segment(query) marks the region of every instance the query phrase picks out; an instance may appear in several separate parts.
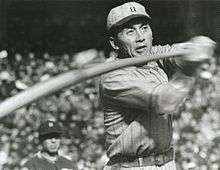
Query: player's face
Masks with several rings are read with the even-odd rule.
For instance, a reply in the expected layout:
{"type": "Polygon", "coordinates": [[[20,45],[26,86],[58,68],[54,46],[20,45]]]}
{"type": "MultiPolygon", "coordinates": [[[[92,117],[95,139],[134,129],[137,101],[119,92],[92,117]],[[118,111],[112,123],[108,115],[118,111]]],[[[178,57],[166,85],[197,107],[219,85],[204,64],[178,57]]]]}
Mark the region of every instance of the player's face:
{"type": "Polygon", "coordinates": [[[121,49],[122,54],[128,55],[131,57],[146,57],[149,52],[150,52],[152,45],[152,31],[147,21],[142,18],[138,18],[140,19],[134,19],[129,22],[121,29],[117,35],[117,40],[116,44],[118,47],[120,51],[121,49]]]}
{"type": "Polygon", "coordinates": [[[54,136],[49,138],[48,138],[43,141],[43,145],[44,149],[48,151],[50,153],[56,153],[58,150],[60,146],[60,136],[54,136]]]}

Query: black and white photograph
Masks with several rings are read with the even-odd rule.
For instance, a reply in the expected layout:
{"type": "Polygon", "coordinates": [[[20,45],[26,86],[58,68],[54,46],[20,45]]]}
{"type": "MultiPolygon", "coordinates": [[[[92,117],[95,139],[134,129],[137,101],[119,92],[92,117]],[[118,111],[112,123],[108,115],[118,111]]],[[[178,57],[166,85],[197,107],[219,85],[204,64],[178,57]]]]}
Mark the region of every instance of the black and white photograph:
{"type": "Polygon", "coordinates": [[[0,0],[0,170],[220,170],[220,50],[219,46],[220,38],[220,0],[214,0],[0,0]]]}

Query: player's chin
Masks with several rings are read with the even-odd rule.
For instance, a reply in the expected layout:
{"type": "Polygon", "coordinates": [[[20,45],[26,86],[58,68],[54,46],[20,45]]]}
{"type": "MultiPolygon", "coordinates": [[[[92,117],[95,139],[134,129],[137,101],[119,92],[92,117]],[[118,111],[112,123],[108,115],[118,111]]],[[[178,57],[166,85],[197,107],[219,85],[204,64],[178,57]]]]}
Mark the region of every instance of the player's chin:
{"type": "Polygon", "coordinates": [[[58,153],[58,150],[50,150],[49,152],[52,154],[54,154],[58,153]]]}
{"type": "Polygon", "coordinates": [[[58,151],[58,147],[52,147],[54,148],[50,148],[49,151],[52,153],[56,153],[58,151]]]}
{"type": "Polygon", "coordinates": [[[148,53],[149,52],[143,51],[145,52],[136,52],[132,55],[135,57],[147,57],[148,53]]]}

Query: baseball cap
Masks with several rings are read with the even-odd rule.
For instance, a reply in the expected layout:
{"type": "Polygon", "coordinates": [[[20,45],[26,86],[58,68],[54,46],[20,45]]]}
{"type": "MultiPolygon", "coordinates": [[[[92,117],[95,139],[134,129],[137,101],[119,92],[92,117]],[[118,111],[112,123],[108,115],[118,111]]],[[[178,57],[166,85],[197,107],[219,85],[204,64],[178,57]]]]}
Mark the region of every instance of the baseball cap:
{"type": "Polygon", "coordinates": [[[148,15],[144,6],[136,2],[129,2],[127,3],[123,3],[125,4],[116,7],[112,9],[111,10],[108,15],[107,18],[107,30],[109,31],[112,27],[117,26],[119,26],[125,23],[134,18],[140,17],[144,17],[148,19],[150,19],[150,16],[148,15]]]}
{"type": "Polygon", "coordinates": [[[60,124],[59,123],[54,121],[49,120],[47,121],[42,123],[39,128],[38,130],[39,134],[39,136],[42,136],[52,134],[62,134],[63,132],[63,130],[60,124]]]}

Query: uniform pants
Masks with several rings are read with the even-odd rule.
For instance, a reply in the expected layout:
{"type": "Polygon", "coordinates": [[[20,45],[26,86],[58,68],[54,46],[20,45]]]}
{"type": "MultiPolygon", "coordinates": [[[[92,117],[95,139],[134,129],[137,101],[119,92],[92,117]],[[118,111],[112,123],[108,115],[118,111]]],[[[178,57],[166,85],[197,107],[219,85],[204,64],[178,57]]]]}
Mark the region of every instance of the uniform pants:
{"type": "Polygon", "coordinates": [[[134,167],[123,167],[119,165],[108,166],[106,165],[103,170],[176,170],[175,162],[173,161],[171,161],[161,166],[150,166],[134,167]]]}

